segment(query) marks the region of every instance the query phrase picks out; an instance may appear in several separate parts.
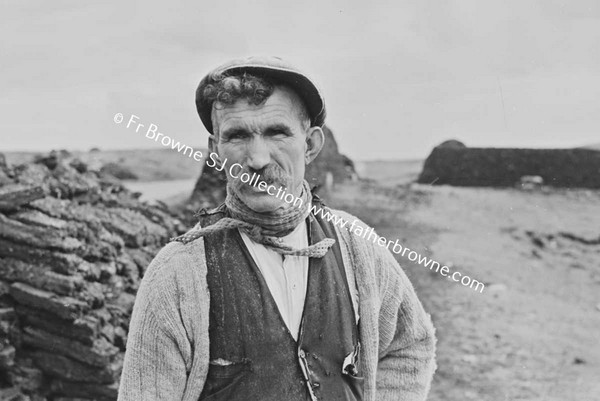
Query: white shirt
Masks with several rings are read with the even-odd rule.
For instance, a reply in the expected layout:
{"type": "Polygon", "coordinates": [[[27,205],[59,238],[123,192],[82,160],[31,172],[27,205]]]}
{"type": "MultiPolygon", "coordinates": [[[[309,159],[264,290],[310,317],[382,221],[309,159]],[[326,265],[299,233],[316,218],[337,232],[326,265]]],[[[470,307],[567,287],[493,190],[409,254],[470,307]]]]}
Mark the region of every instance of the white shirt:
{"type": "MultiPolygon", "coordinates": [[[[298,256],[282,255],[260,244],[253,241],[244,233],[240,230],[241,236],[252,257],[259,268],[274,299],[280,313],[293,338],[297,340],[304,307],[308,283],[309,258],[305,256],[298,256]]],[[[291,233],[286,236],[282,237],[283,243],[297,249],[306,248],[308,244],[307,224],[304,222],[296,227],[291,233]]]]}

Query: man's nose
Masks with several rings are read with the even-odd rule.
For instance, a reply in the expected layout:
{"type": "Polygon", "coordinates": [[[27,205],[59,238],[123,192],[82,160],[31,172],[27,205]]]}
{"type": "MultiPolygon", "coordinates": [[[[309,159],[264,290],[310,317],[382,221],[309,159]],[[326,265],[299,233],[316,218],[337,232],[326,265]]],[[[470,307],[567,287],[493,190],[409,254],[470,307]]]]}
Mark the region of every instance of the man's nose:
{"type": "Polygon", "coordinates": [[[260,170],[269,164],[271,160],[270,151],[265,141],[262,137],[254,137],[250,142],[247,149],[247,164],[251,169],[256,170],[260,170]]]}

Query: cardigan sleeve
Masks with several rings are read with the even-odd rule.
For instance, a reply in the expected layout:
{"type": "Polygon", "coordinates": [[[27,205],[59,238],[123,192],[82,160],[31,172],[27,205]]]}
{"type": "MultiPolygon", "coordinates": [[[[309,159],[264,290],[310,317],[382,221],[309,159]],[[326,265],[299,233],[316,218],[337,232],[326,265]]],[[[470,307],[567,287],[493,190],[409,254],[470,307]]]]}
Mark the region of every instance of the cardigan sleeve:
{"type": "Polygon", "coordinates": [[[426,313],[414,290],[412,285],[406,275],[390,252],[383,248],[376,246],[376,263],[389,272],[387,283],[382,301],[380,315],[380,351],[377,372],[377,400],[423,401],[427,398],[434,372],[436,368],[435,357],[435,347],[436,343],[435,332],[430,316],[426,313]]]}
{"type": "Polygon", "coordinates": [[[160,251],[148,267],[137,294],[130,324],[123,368],[120,384],[118,401],[182,400],[185,392],[188,371],[190,367],[191,346],[183,323],[179,298],[181,296],[178,272],[185,263],[185,253],[176,251],[182,244],[170,243],[160,251]]]}

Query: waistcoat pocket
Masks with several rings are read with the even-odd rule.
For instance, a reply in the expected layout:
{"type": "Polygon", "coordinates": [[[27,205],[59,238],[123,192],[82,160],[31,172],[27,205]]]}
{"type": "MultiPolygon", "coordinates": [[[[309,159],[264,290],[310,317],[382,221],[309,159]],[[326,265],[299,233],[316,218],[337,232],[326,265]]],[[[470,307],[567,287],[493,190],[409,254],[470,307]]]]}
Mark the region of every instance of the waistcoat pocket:
{"type": "Polygon", "coordinates": [[[237,363],[221,364],[216,364],[210,363],[206,383],[199,401],[207,401],[215,399],[230,399],[235,392],[237,385],[250,371],[249,361],[245,360],[237,363]]]}
{"type": "Polygon", "coordinates": [[[342,374],[342,378],[346,385],[344,387],[345,396],[345,400],[352,401],[358,401],[363,400],[364,392],[364,377],[360,376],[353,376],[346,373],[342,374]]]}

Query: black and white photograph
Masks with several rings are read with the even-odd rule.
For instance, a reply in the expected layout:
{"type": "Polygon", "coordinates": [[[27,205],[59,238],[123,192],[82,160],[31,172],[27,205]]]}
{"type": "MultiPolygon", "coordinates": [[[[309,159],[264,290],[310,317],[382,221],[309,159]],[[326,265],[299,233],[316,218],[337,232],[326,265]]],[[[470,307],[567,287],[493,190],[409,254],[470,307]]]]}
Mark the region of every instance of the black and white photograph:
{"type": "Polygon", "coordinates": [[[55,2],[6,0],[0,6],[0,87],[0,401],[600,401],[600,2],[594,0],[294,2],[266,0],[222,2],[162,1],[55,2]]]}

